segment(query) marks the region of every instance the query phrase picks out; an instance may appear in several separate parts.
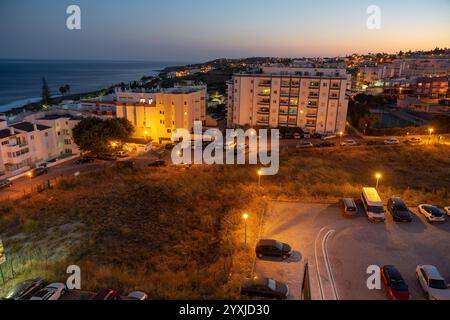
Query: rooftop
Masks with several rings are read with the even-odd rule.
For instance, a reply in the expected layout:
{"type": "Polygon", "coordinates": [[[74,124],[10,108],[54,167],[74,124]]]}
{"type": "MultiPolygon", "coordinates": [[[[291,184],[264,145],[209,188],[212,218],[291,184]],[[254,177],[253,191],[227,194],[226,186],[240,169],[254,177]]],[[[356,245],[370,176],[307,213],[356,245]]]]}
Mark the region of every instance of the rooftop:
{"type": "Polygon", "coordinates": [[[2,129],[4,130],[0,130],[0,139],[2,139],[12,136],[10,132],[10,129],[2,129]]]}
{"type": "MultiPolygon", "coordinates": [[[[11,126],[12,127],[18,130],[27,132],[31,132],[35,131],[33,123],[27,122],[20,122],[22,123],[18,123],[11,126]]],[[[44,130],[52,128],[44,125],[37,124],[37,129],[40,130],[44,130]]]]}

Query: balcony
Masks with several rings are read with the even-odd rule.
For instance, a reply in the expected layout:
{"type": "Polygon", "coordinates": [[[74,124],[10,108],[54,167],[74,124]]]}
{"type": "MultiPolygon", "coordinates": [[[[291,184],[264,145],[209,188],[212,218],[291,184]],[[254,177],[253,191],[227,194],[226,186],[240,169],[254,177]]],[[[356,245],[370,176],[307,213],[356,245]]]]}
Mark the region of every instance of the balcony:
{"type": "Polygon", "coordinates": [[[319,94],[317,93],[309,93],[308,98],[311,99],[317,99],[319,98],[319,94]]]}
{"type": "Polygon", "coordinates": [[[316,124],[314,123],[306,123],[306,127],[315,128],[316,126],[316,124]]]}
{"type": "Polygon", "coordinates": [[[270,105],[270,99],[262,99],[258,101],[258,104],[263,105],[270,105]]]}
{"type": "Polygon", "coordinates": [[[331,95],[330,94],[329,99],[339,99],[339,96],[337,95],[331,95]]]}
{"type": "Polygon", "coordinates": [[[281,87],[290,87],[290,82],[288,81],[282,81],[281,83],[281,87]]]}
{"type": "Polygon", "coordinates": [[[317,114],[313,113],[307,113],[306,116],[308,118],[317,118],[317,114]]]}
{"type": "Polygon", "coordinates": [[[259,84],[260,87],[271,87],[271,81],[261,81],[259,84]]]}
{"type": "Polygon", "coordinates": [[[310,88],[320,88],[320,82],[310,82],[309,87],[310,88]]]}
{"type": "Polygon", "coordinates": [[[256,125],[268,125],[269,123],[269,119],[261,118],[262,119],[257,119],[256,123],[258,124],[256,125]]]}
{"type": "Polygon", "coordinates": [[[270,111],[269,108],[260,108],[258,111],[257,109],[257,113],[260,114],[269,114],[270,111]]]}
{"type": "Polygon", "coordinates": [[[309,108],[318,108],[318,104],[317,103],[309,102],[307,106],[309,108]]]}

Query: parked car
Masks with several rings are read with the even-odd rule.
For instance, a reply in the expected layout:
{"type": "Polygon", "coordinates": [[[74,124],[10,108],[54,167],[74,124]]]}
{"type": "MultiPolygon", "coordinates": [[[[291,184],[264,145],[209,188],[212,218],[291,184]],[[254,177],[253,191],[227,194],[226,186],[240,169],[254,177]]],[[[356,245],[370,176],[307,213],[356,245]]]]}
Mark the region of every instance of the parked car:
{"type": "Polygon", "coordinates": [[[293,137],[293,133],[291,132],[287,132],[284,134],[284,138],[287,139],[292,139],[293,137]]]}
{"type": "Polygon", "coordinates": [[[358,144],[355,140],[350,139],[343,141],[341,144],[341,146],[358,146],[358,144]]]}
{"type": "Polygon", "coordinates": [[[127,297],[134,300],[146,300],[148,299],[148,295],[146,293],[139,291],[134,291],[136,292],[131,292],[127,297]]]}
{"type": "Polygon", "coordinates": [[[316,144],[316,147],[320,148],[327,147],[331,147],[335,146],[335,143],[327,141],[323,141],[325,142],[322,142],[318,144],[316,144]]]}
{"type": "Polygon", "coordinates": [[[378,221],[385,222],[385,213],[383,203],[376,189],[372,188],[364,187],[361,193],[361,199],[369,221],[378,221]]]}
{"type": "Polygon", "coordinates": [[[76,162],[76,164],[81,164],[94,162],[96,160],[92,157],[88,156],[86,156],[79,158],[76,162]]]}
{"type": "Polygon", "coordinates": [[[447,206],[443,208],[444,212],[449,216],[450,216],[450,206],[447,206]]]}
{"type": "Polygon", "coordinates": [[[27,300],[31,298],[34,294],[45,287],[45,284],[43,280],[39,278],[35,278],[37,279],[33,279],[27,280],[16,285],[13,289],[9,291],[5,298],[5,299],[12,300],[27,300]]]}
{"type": "Polygon", "coordinates": [[[303,139],[310,139],[311,137],[311,135],[307,133],[304,133],[302,136],[303,139]]]}
{"type": "Polygon", "coordinates": [[[34,178],[38,176],[42,175],[48,172],[48,169],[45,167],[37,167],[39,168],[35,168],[29,171],[28,170],[27,176],[30,178],[34,178]]]}
{"type": "Polygon", "coordinates": [[[274,280],[270,278],[259,278],[251,280],[244,283],[241,289],[241,294],[249,296],[264,297],[269,298],[282,299],[286,299],[289,294],[289,289],[287,285],[283,283],[274,280]]]}
{"type": "Polygon", "coordinates": [[[311,148],[315,146],[310,142],[306,141],[305,142],[301,142],[296,145],[296,148],[301,148],[299,149],[306,148],[311,148]]]}
{"type": "Polygon", "coordinates": [[[394,300],[410,300],[411,297],[408,286],[404,280],[400,273],[394,266],[390,265],[382,266],[382,271],[381,273],[383,282],[385,286],[386,292],[389,299],[394,300]]]}
{"type": "Polygon", "coordinates": [[[120,158],[125,158],[129,156],[128,152],[123,150],[118,151],[116,152],[116,156],[120,158]]]}
{"type": "Polygon", "coordinates": [[[166,161],[162,160],[157,160],[152,162],[147,165],[149,167],[162,167],[167,165],[166,161]]]}
{"type": "Polygon", "coordinates": [[[62,283],[53,283],[48,285],[44,288],[40,290],[33,295],[30,300],[58,300],[64,295],[67,290],[66,285],[62,283]]]}
{"type": "Polygon", "coordinates": [[[354,199],[350,198],[343,198],[340,202],[341,209],[344,216],[356,216],[357,214],[357,207],[355,203],[354,199]]]}
{"type": "Polygon", "coordinates": [[[385,145],[393,145],[398,144],[400,143],[399,139],[393,138],[387,138],[389,139],[385,139],[384,142],[385,145]]]}
{"type": "Polygon", "coordinates": [[[450,300],[450,288],[435,266],[431,265],[418,265],[416,269],[416,277],[425,293],[426,297],[430,300],[450,300]]]}
{"type": "Polygon", "coordinates": [[[0,180],[0,189],[2,189],[7,188],[12,186],[12,181],[11,181],[8,179],[2,179],[4,180],[0,180]]]}
{"type": "Polygon", "coordinates": [[[120,296],[118,292],[114,290],[110,289],[102,289],[90,300],[119,300],[120,298],[120,296]]]}
{"type": "Polygon", "coordinates": [[[108,154],[103,154],[98,156],[98,159],[106,161],[115,161],[117,160],[117,156],[115,154],[111,153],[106,153],[108,154]]]}
{"type": "Polygon", "coordinates": [[[412,222],[412,216],[410,211],[400,197],[391,197],[388,201],[387,205],[387,209],[388,211],[396,222],[412,222]]]}
{"type": "Polygon", "coordinates": [[[422,204],[418,206],[418,211],[423,215],[424,215],[428,222],[432,223],[437,222],[441,223],[445,222],[445,218],[443,214],[439,208],[438,207],[427,204],[422,204]]]}
{"type": "Polygon", "coordinates": [[[266,239],[261,239],[256,246],[256,253],[257,257],[261,258],[265,256],[280,257],[286,259],[291,256],[293,252],[292,248],[288,244],[280,242],[276,240],[266,239]]]}
{"type": "Polygon", "coordinates": [[[420,144],[421,142],[421,138],[417,137],[411,137],[413,138],[409,138],[403,142],[406,144],[420,144]]]}
{"type": "Polygon", "coordinates": [[[325,135],[320,138],[323,140],[328,140],[336,138],[336,135],[334,134],[327,134],[329,135],[325,135]]]}
{"type": "Polygon", "coordinates": [[[298,139],[296,140],[301,139],[301,134],[297,132],[295,133],[294,134],[294,139],[298,139]]]}

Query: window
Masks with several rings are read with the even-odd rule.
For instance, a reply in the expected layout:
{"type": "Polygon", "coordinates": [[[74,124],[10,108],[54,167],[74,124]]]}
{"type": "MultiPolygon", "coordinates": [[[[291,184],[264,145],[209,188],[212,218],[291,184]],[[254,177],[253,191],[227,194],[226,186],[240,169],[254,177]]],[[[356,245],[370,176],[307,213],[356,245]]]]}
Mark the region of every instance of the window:
{"type": "Polygon", "coordinates": [[[327,87],[327,83],[323,83],[323,87],[327,87]]]}
{"type": "Polygon", "coordinates": [[[32,140],[34,140],[34,135],[31,135],[30,138],[32,140]]]}
{"type": "Polygon", "coordinates": [[[7,145],[8,144],[8,140],[6,140],[1,143],[3,145],[7,145]]]}

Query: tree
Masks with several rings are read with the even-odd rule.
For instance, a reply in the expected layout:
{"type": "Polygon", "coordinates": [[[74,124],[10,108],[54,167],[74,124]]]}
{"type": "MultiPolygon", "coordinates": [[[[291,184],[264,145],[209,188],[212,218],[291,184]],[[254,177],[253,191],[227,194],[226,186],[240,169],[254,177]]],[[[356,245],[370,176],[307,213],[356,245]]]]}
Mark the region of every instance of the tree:
{"type": "Polygon", "coordinates": [[[72,130],[74,141],[83,152],[89,152],[95,155],[99,155],[103,153],[110,152],[113,148],[112,143],[114,142],[121,145],[128,139],[129,139],[134,130],[133,125],[127,120],[122,118],[120,119],[112,119],[104,120],[92,117],[84,119],[77,124],[72,130]]]}
{"type": "Polygon", "coordinates": [[[70,94],[70,89],[71,89],[70,85],[67,84],[63,87],[65,88],[65,92],[69,94],[70,94]]]}
{"type": "Polygon", "coordinates": [[[51,101],[49,88],[47,82],[45,78],[42,78],[42,103],[43,105],[47,105],[50,104],[50,100],[51,101]]]}
{"type": "Polygon", "coordinates": [[[65,95],[66,91],[66,88],[63,86],[59,88],[59,93],[60,91],[61,95],[65,95]]]}

